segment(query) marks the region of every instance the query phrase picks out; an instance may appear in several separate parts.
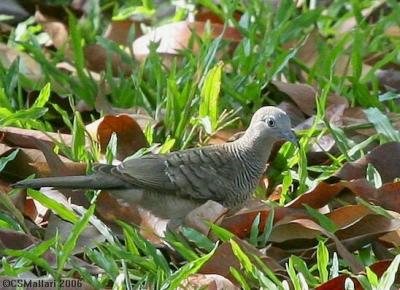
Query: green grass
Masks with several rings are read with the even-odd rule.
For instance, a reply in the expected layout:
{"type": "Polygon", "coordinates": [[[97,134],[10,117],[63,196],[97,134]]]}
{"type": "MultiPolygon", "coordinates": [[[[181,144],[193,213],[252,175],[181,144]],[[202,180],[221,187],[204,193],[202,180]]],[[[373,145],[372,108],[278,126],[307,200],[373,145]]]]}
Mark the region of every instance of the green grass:
{"type": "MultiPolygon", "coordinates": [[[[270,186],[283,184],[279,204],[284,205],[331,175],[346,162],[353,161],[366,154],[368,145],[400,140],[399,133],[393,124],[389,113],[399,114],[398,93],[384,90],[375,75],[378,70],[399,63],[400,39],[383,33],[387,27],[400,24],[400,5],[395,1],[386,1],[387,10],[378,10],[379,21],[368,20],[361,13],[374,5],[375,1],[352,1],[334,0],[327,6],[310,7],[314,1],[306,1],[298,8],[292,0],[282,0],[276,9],[262,1],[225,1],[197,0],[195,6],[208,8],[241,33],[243,39],[234,45],[220,36],[212,38],[210,22],[203,37],[193,36],[188,47],[168,65],[157,51],[158,43],[153,43],[145,63],[135,60],[130,49],[106,39],[103,34],[112,17],[119,19],[143,13],[151,27],[183,19],[191,13],[190,5],[182,6],[173,14],[160,19],[155,12],[157,5],[151,1],[127,1],[103,0],[90,2],[94,9],[79,20],[72,12],[66,12],[69,35],[68,44],[58,49],[44,49],[42,38],[44,27],[31,18],[18,24],[9,35],[0,36],[1,42],[20,52],[31,56],[42,70],[34,77],[26,73],[29,65],[21,56],[8,65],[0,60],[0,125],[51,132],[67,130],[73,134],[72,147],[59,143],[56,149],[72,160],[86,162],[89,166],[100,159],[99,145],[91,140],[90,149],[85,148],[85,124],[106,114],[104,108],[98,105],[99,98],[106,99],[113,108],[127,109],[141,107],[160,125],[146,128],[145,135],[151,145],[158,144],[161,153],[203,145],[220,129],[245,127],[254,112],[262,105],[277,105],[290,98],[272,86],[271,80],[306,83],[314,86],[317,92],[314,121],[309,129],[298,131],[300,148],[287,143],[280,148],[268,171],[270,186]],[[367,118],[365,124],[338,126],[330,123],[327,117],[329,99],[334,94],[346,99],[352,107],[362,107],[367,118]],[[127,75],[122,71],[115,72],[110,61],[106,61],[106,69],[96,78],[87,70],[84,45],[97,44],[111,54],[117,55],[133,70],[127,75]],[[332,135],[340,152],[330,156],[327,164],[309,165],[307,158],[312,144],[328,133],[332,135]],[[376,134],[357,143],[350,138],[356,127],[376,128],[376,134]],[[73,73],[57,68],[57,63],[69,61],[77,71],[73,73]],[[340,32],[341,26],[351,18],[357,22],[351,30],[340,32]],[[381,55],[380,59],[365,70],[365,60],[372,55],[381,55]],[[84,113],[75,108],[82,102],[94,109],[84,113]],[[38,94],[34,102],[29,99],[29,92],[38,94]],[[309,52],[314,61],[310,62],[303,56],[309,52]],[[235,18],[235,11],[242,13],[240,19],[235,18]],[[197,47],[196,53],[190,47],[197,47]]],[[[50,275],[59,282],[62,278],[78,276],[97,289],[108,287],[115,289],[175,289],[212,257],[221,241],[229,243],[241,266],[240,270],[231,266],[230,273],[243,289],[288,289],[288,281],[284,281],[256,257],[242,249],[229,232],[217,226],[211,228],[220,241],[216,242],[192,229],[183,229],[181,233],[169,233],[165,239],[175,254],[171,256],[165,249],[160,250],[140,235],[135,227],[121,222],[122,235],[110,234],[111,238],[93,248],[86,247],[80,257],[105,272],[95,275],[71,258],[77,239],[87,226],[96,224],[93,220],[94,204],[83,214],[79,215],[38,191],[28,190],[30,196],[73,225],[72,231],[64,242],[59,235],[31,247],[29,251],[4,249],[0,274],[15,277],[27,271],[50,275]],[[48,250],[56,253],[57,266],[51,265],[41,256],[48,250]]],[[[311,262],[293,254],[284,265],[294,289],[312,288],[350,270],[321,238],[315,248],[316,258],[311,262]]],[[[6,210],[0,216],[0,228],[13,229],[21,233],[31,234],[20,213],[11,202],[12,191],[7,195],[1,192],[2,204],[6,210]]],[[[398,254],[380,279],[368,267],[365,275],[352,274],[367,289],[389,289],[399,265],[398,254]]],[[[259,231],[260,215],[254,221],[248,242],[260,248],[267,246],[273,226],[274,210],[269,215],[263,231],[259,231]]],[[[325,229],[333,232],[336,228],[330,219],[313,209],[307,208],[309,215],[325,229]]],[[[377,187],[382,183],[378,171],[369,165],[366,178],[377,187]]],[[[114,136],[107,147],[106,161],[112,163],[117,144],[114,136]]],[[[0,171],[18,155],[16,151],[0,159],[0,171]]],[[[390,216],[383,208],[368,205],[378,211],[390,216]]],[[[132,28],[128,37],[133,40],[137,32],[132,28]]],[[[97,225],[110,232],[107,226],[98,220],[97,225]]]]}

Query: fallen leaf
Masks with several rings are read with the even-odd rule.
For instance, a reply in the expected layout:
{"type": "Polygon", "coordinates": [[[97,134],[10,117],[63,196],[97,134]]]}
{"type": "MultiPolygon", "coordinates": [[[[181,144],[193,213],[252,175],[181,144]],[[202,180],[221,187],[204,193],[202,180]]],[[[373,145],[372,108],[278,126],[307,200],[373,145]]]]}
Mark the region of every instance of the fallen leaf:
{"type": "Polygon", "coordinates": [[[348,205],[336,209],[330,212],[326,215],[336,226],[339,229],[343,229],[356,223],[366,216],[374,213],[366,207],[362,205],[348,205]]]}
{"type": "Polygon", "coordinates": [[[292,126],[295,127],[299,124],[303,122],[304,122],[305,118],[303,113],[300,109],[299,107],[298,107],[294,104],[290,102],[284,102],[286,101],[282,102],[277,106],[277,107],[285,111],[289,116],[290,117],[292,126]]]}
{"type": "MultiPolygon", "coordinates": [[[[339,26],[334,29],[336,29],[339,36],[343,35],[343,34],[347,33],[357,26],[357,20],[355,16],[352,16],[347,19],[346,20],[341,22],[339,26]]],[[[360,12],[361,13],[363,18],[368,18],[372,13],[378,9],[387,2],[385,1],[382,0],[374,2],[374,4],[367,7],[362,8],[360,12]]]]}
{"type": "Polygon", "coordinates": [[[389,219],[385,217],[378,215],[367,215],[359,221],[353,225],[343,229],[337,231],[335,234],[349,250],[353,251],[359,249],[369,243],[375,240],[379,237],[384,235],[389,232],[395,231],[400,229],[400,219],[389,219]]]}
{"type": "MultiPolygon", "coordinates": [[[[345,290],[345,280],[348,278],[352,280],[354,284],[355,288],[353,289],[358,290],[364,290],[364,289],[355,277],[351,277],[347,274],[343,274],[324,283],[316,288],[316,290],[329,290],[333,289],[338,290],[345,290]]],[[[390,265],[391,261],[392,260],[383,260],[375,263],[369,266],[372,271],[376,274],[378,278],[380,278],[390,265]]]]}
{"type": "Polygon", "coordinates": [[[0,228],[0,248],[2,249],[6,248],[11,249],[23,249],[28,247],[39,242],[40,240],[30,235],[20,232],[3,228],[0,228]]]}
{"type": "Polygon", "coordinates": [[[126,76],[132,73],[132,67],[128,64],[124,62],[121,56],[115,52],[108,52],[105,48],[98,44],[87,45],[84,49],[84,52],[86,63],[88,69],[94,72],[101,72],[106,70],[107,64],[107,60],[109,59],[111,66],[112,71],[114,76],[119,76],[121,73],[126,76]]]}
{"type": "Polygon", "coordinates": [[[167,227],[168,221],[157,217],[135,204],[129,204],[124,202],[120,202],[105,191],[102,191],[97,198],[96,203],[96,215],[116,232],[120,232],[120,228],[115,222],[116,220],[120,220],[130,224],[139,226],[141,235],[154,244],[162,246],[164,242],[159,238],[164,235],[164,233],[167,227]]]}
{"type": "Polygon", "coordinates": [[[114,20],[110,23],[106,30],[104,34],[104,37],[119,44],[126,46],[130,45],[130,43],[128,43],[128,38],[129,32],[132,26],[136,27],[135,28],[135,34],[136,38],[140,37],[143,34],[141,29],[140,22],[129,19],[125,19],[127,20],[117,20],[119,21],[114,20]]]}
{"type": "Polygon", "coordinates": [[[218,224],[218,220],[229,210],[227,209],[217,202],[210,200],[202,205],[196,208],[186,215],[184,219],[184,225],[195,229],[207,236],[209,235],[210,231],[210,226],[206,222],[213,224],[218,224]]]}
{"type": "Polygon", "coordinates": [[[352,278],[348,275],[347,274],[343,274],[324,283],[316,288],[316,290],[329,290],[333,289],[338,290],[345,290],[345,282],[347,278],[351,279],[353,282],[355,287],[354,290],[364,290],[364,289],[361,285],[356,278],[352,278]]]}
{"type": "Polygon", "coordinates": [[[379,70],[375,73],[378,79],[380,84],[388,90],[393,90],[397,92],[400,92],[400,70],[392,69],[388,69],[384,70],[379,70]]]}
{"type": "Polygon", "coordinates": [[[121,160],[133,154],[141,148],[149,146],[148,145],[146,138],[137,122],[131,116],[123,114],[116,116],[108,115],[101,119],[101,121],[97,121],[87,126],[87,129],[94,139],[100,143],[101,152],[104,154],[113,132],[117,134],[117,159],[121,160]]]}
{"type": "Polygon", "coordinates": [[[212,145],[217,144],[222,144],[227,142],[237,133],[242,131],[238,129],[232,129],[228,128],[230,129],[223,129],[216,132],[210,137],[208,144],[212,145]]]}
{"type": "MultiPolygon", "coordinates": [[[[51,145],[42,141],[38,139],[33,140],[36,144],[36,148],[42,151],[46,159],[49,168],[52,173],[52,176],[69,176],[84,175],[86,172],[86,164],[82,163],[74,162],[68,162],[68,167],[66,164],[57,154],[55,154],[51,145]]],[[[41,164],[43,163],[38,163],[41,164]]]]}
{"type": "Polygon", "coordinates": [[[364,178],[366,175],[366,171],[368,164],[373,165],[378,171],[382,179],[382,183],[392,182],[396,178],[400,176],[400,143],[396,142],[390,142],[381,145],[375,148],[366,155],[358,160],[353,162],[349,162],[344,165],[333,175],[341,179],[350,180],[364,178]]]}
{"type": "MultiPolygon", "coordinates": [[[[85,175],[86,173],[87,165],[86,163],[76,162],[68,162],[64,161],[63,163],[64,171],[67,174],[61,174],[64,176],[68,176],[85,175]]],[[[36,161],[38,162],[34,162],[30,163],[30,167],[31,165],[36,173],[37,171],[37,175],[41,177],[48,177],[57,175],[55,173],[49,165],[50,164],[46,161],[47,162],[40,161],[36,161]]]]}
{"type": "MultiPolygon", "coordinates": [[[[217,249],[214,254],[200,269],[197,273],[206,274],[213,274],[220,275],[226,278],[236,285],[238,283],[235,279],[230,272],[230,268],[234,267],[239,270],[240,269],[240,265],[239,261],[236,257],[232,250],[232,246],[229,242],[225,242],[220,245],[217,249]]],[[[253,263],[254,263],[253,255],[258,256],[274,273],[278,275],[285,272],[284,268],[277,263],[277,262],[270,258],[262,255],[262,253],[254,247],[246,242],[235,237],[234,240],[248,256],[253,263]]]]}
{"type": "Polygon", "coordinates": [[[34,82],[39,82],[43,80],[44,75],[42,71],[41,67],[32,57],[25,53],[19,51],[15,48],[5,45],[7,44],[0,43],[0,62],[7,70],[11,66],[14,61],[18,58],[20,59],[20,73],[24,74],[27,78],[34,82]]]}
{"type": "Polygon", "coordinates": [[[305,84],[298,84],[288,83],[280,81],[272,81],[271,84],[275,86],[278,90],[284,93],[291,98],[292,101],[306,114],[310,116],[315,114],[315,100],[317,93],[315,89],[309,85],[305,84]]]}
{"type": "Polygon", "coordinates": [[[34,149],[20,148],[19,151],[14,160],[8,162],[6,166],[2,172],[1,171],[1,176],[7,177],[7,180],[11,180],[13,181],[23,179],[33,174],[37,174],[41,173],[31,164],[39,162],[46,162],[45,156],[40,150],[34,149]]]}
{"type": "Polygon", "coordinates": [[[68,134],[54,133],[48,132],[44,133],[37,130],[23,129],[12,127],[0,127],[0,140],[10,146],[15,146],[25,148],[36,148],[35,138],[49,144],[54,145],[54,139],[58,142],[63,143],[68,146],[71,146],[72,142],[72,135],[68,134]]]}
{"type": "Polygon", "coordinates": [[[179,290],[194,290],[198,289],[211,290],[239,290],[240,288],[236,286],[230,281],[224,277],[220,275],[212,274],[194,274],[185,279],[182,283],[182,287],[176,288],[179,290]]]}
{"type": "MultiPolygon", "coordinates": [[[[277,224],[274,228],[271,234],[270,240],[274,242],[282,242],[290,240],[298,244],[294,247],[292,242],[289,246],[290,251],[294,251],[299,245],[303,250],[306,243],[299,244],[298,241],[303,240],[313,240],[319,235],[323,235],[329,238],[333,243],[339,255],[345,260],[346,260],[350,267],[353,272],[358,272],[362,270],[362,266],[354,257],[349,251],[342,240],[334,234],[329,232],[323,228],[315,222],[309,219],[295,219],[297,220],[292,220],[288,223],[283,223],[277,224]]],[[[315,254],[315,249],[311,248],[308,252],[315,254]]]]}
{"type": "Polygon", "coordinates": [[[384,33],[388,36],[391,37],[400,37],[400,27],[397,25],[393,24],[387,27],[386,28],[384,33]]]}
{"type": "MultiPolygon", "coordinates": [[[[72,252],[72,256],[83,252],[85,248],[92,248],[105,241],[105,237],[92,225],[88,224],[80,235],[72,252]]],[[[48,224],[45,230],[45,234],[44,239],[47,240],[52,238],[58,234],[59,237],[62,242],[65,242],[72,230],[75,225],[60,218],[54,214],[50,214],[50,217],[48,221],[48,224]]]]}
{"type": "Polygon", "coordinates": [[[38,10],[36,10],[35,17],[36,21],[43,26],[44,31],[47,32],[54,46],[59,49],[61,48],[67,43],[69,34],[68,31],[67,27],[64,23],[59,20],[58,19],[46,16],[43,14],[38,10]]]}
{"type": "MultiPolygon", "coordinates": [[[[244,207],[238,211],[233,213],[229,213],[225,216],[221,222],[220,226],[224,227],[234,234],[240,238],[243,238],[249,236],[253,222],[257,215],[260,214],[260,218],[259,229],[261,232],[263,230],[271,208],[263,203],[255,201],[251,201],[244,207]]],[[[291,208],[280,207],[276,207],[274,210],[274,221],[276,222],[284,219],[304,217],[306,215],[304,210],[300,210],[291,208]]]]}
{"type": "MultiPolygon", "coordinates": [[[[159,43],[157,50],[158,53],[165,55],[175,55],[179,54],[179,51],[188,48],[189,43],[193,31],[200,36],[204,35],[206,23],[202,22],[191,22],[183,21],[164,25],[155,29],[155,30],[136,39],[133,44],[133,50],[135,57],[139,60],[145,59],[149,53],[149,45],[153,42],[159,43]]],[[[227,27],[223,37],[226,40],[237,42],[241,40],[242,36],[235,28],[227,27]]],[[[214,39],[223,32],[223,25],[215,23],[211,25],[212,29],[211,34],[214,39]]]]}
{"type": "Polygon", "coordinates": [[[303,208],[303,205],[306,204],[314,208],[320,208],[324,206],[334,198],[338,195],[338,194],[344,187],[342,183],[329,184],[324,182],[319,182],[315,187],[304,193],[285,205],[285,207],[292,208],[303,208]]]}
{"type": "Polygon", "coordinates": [[[395,182],[393,183],[388,183],[384,184],[379,188],[375,190],[371,193],[365,196],[369,201],[386,209],[395,211],[399,213],[400,211],[400,182],[395,182]]]}
{"type": "MultiPolygon", "coordinates": [[[[295,240],[314,240],[318,236],[322,234],[319,229],[308,228],[304,225],[307,221],[311,222],[311,220],[302,218],[303,219],[294,219],[289,221],[285,221],[279,222],[275,224],[270,237],[269,241],[273,243],[282,243],[288,241],[295,240]]],[[[298,244],[297,248],[304,248],[304,244],[298,244]]]]}

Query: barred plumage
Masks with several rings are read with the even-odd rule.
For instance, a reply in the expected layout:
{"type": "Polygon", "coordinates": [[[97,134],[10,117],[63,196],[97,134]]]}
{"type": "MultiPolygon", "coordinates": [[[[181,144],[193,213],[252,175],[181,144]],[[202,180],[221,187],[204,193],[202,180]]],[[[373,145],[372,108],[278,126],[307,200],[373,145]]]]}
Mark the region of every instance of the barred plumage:
{"type": "Polygon", "coordinates": [[[107,189],[113,195],[128,202],[138,203],[158,216],[168,218],[181,218],[194,208],[209,200],[215,200],[227,207],[235,207],[250,198],[265,168],[273,143],[280,139],[285,139],[295,142],[295,138],[292,132],[289,117],[282,110],[272,107],[263,107],[256,112],[249,127],[241,138],[231,143],[196,148],[174,152],[164,155],[148,155],[135,159],[128,159],[118,166],[102,165],[95,167],[95,173],[89,176],[63,177],[57,177],[20,181],[14,185],[21,188],[31,187],[36,188],[42,187],[107,189]]]}

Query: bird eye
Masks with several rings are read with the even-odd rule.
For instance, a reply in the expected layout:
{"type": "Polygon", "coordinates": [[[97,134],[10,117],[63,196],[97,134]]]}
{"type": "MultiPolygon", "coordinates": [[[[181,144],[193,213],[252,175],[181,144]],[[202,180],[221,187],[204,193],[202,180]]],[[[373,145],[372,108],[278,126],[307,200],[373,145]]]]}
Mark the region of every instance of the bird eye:
{"type": "Polygon", "coordinates": [[[275,127],[276,125],[275,120],[272,118],[267,119],[267,122],[266,122],[269,127],[275,127]]]}

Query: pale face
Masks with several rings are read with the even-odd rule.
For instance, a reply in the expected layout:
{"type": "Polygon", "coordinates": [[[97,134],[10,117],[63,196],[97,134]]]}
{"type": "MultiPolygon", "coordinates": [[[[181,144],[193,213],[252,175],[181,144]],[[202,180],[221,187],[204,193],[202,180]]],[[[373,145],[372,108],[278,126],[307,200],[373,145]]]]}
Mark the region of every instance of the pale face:
{"type": "Polygon", "coordinates": [[[260,138],[264,136],[275,141],[280,140],[287,140],[296,144],[298,141],[291,128],[291,124],[289,116],[282,110],[278,108],[274,107],[267,106],[259,109],[254,115],[251,122],[250,128],[258,131],[260,138]]]}

